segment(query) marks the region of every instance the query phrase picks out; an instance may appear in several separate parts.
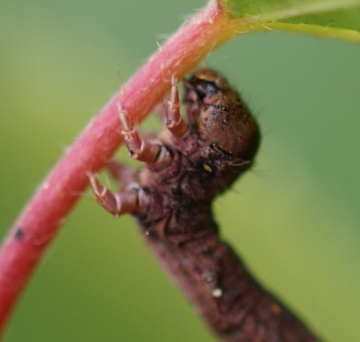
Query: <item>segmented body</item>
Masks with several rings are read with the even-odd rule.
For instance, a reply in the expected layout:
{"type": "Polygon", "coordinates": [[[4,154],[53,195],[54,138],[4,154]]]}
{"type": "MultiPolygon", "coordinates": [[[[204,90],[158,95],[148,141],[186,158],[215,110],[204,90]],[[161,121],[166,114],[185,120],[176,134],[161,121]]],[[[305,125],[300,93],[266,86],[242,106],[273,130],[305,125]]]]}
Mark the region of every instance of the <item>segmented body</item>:
{"type": "Polygon", "coordinates": [[[115,215],[130,211],[138,221],[147,242],[176,283],[191,300],[208,325],[225,341],[262,342],[296,341],[303,342],[319,340],[274,297],[261,288],[248,272],[239,258],[227,244],[221,240],[217,225],[213,218],[211,206],[214,198],[230,187],[241,174],[250,168],[259,145],[260,137],[258,125],[238,95],[221,75],[214,71],[205,69],[197,72],[185,82],[184,103],[188,118],[187,124],[179,115],[176,83],[172,89],[167,113],[166,126],[170,129],[159,135],[158,140],[152,142],[139,139],[135,129],[127,119],[125,111],[120,115],[125,141],[133,157],[146,162],[144,169],[138,173],[126,171],[123,166],[113,163],[109,168],[120,182],[127,182],[119,193],[113,194],[99,183],[95,177],[91,177],[92,185],[98,200],[104,207],[115,215]]]}

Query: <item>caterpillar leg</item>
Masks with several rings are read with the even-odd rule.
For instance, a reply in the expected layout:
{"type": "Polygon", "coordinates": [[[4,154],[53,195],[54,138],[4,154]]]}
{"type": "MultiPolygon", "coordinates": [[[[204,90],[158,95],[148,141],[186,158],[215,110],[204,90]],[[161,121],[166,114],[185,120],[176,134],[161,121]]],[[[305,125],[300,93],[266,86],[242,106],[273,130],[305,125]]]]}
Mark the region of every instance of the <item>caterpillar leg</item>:
{"type": "Polygon", "coordinates": [[[124,136],[125,143],[129,151],[130,157],[131,157],[140,161],[151,164],[168,161],[171,159],[170,155],[165,147],[160,143],[155,142],[150,140],[141,138],[138,131],[135,126],[131,121],[126,111],[119,107],[119,116],[122,129],[120,133],[124,136]]]}
{"type": "Polygon", "coordinates": [[[187,131],[188,127],[187,123],[183,119],[180,114],[180,105],[178,87],[177,81],[174,77],[172,80],[172,85],[168,102],[167,103],[167,107],[165,124],[171,133],[177,137],[180,137],[187,131]]]}
{"type": "Polygon", "coordinates": [[[90,181],[90,185],[92,189],[98,203],[102,205],[105,209],[115,216],[118,216],[125,213],[133,213],[138,211],[140,205],[146,201],[146,196],[140,187],[134,187],[131,189],[115,193],[111,192],[109,189],[102,185],[95,174],[89,172],[88,176],[90,181]]]}

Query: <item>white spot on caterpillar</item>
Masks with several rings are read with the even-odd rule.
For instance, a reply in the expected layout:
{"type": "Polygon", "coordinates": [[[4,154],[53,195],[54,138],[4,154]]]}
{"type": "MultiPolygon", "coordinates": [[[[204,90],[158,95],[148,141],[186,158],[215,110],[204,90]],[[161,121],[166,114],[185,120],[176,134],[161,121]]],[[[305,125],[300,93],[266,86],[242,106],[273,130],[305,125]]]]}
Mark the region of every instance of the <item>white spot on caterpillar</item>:
{"type": "Polygon", "coordinates": [[[223,294],[223,292],[221,288],[215,288],[212,292],[212,296],[215,298],[221,298],[223,294]]]}
{"type": "Polygon", "coordinates": [[[204,170],[209,173],[212,173],[213,171],[213,170],[209,164],[205,163],[203,165],[204,170]]]}

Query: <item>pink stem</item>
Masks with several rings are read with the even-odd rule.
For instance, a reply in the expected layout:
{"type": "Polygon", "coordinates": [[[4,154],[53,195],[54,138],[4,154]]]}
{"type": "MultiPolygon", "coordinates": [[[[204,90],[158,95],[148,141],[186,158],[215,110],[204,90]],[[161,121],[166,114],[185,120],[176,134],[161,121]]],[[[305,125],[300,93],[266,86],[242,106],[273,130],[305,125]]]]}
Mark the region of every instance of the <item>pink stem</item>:
{"type": "Polygon", "coordinates": [[[197,63],[213,49],[234,35],[220,5],[215,1],[210,1],[208,5],[175,33],[128,82],[109,102],[101,111],[99,115],[87,126],[73,146],[69,149],[44,181],[17,220],[3,243],[0,254],[0,336],[3,331],[8,318],[17,300],[28,281],[33,271],[71,209],[80,197],[79,195],[89,183],[85,172],[99,170],[112,155],[122,141],[119,131],[120,127],[117,110],[119,103],[135,121],[140,121],[159,102],[170,87],[172,75],[180,80],[186,72],[195,67],[197,63]]]}

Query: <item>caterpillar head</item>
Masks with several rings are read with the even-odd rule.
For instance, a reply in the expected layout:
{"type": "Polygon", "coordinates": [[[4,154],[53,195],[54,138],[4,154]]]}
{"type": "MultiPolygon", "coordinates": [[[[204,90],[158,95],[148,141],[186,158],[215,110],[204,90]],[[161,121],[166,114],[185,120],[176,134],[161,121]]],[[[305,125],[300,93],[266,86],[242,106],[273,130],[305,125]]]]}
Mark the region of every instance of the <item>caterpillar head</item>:
{"type": "Polygon", "coordinates": [[[258,126],[255,120],[237,92],[231,88],[226,79],[215,71],[207,69],[197,71],[185,84],[185,95],[184,102],[186,106],[189,117],[190,123],[197,132],[201,140],[206,143],[224,153],[243,160],[251,160],[254,156],[258,148],[260,140],[260,134],[258,126]]]}

